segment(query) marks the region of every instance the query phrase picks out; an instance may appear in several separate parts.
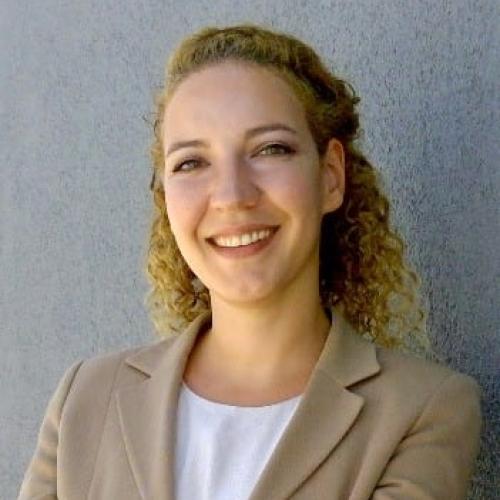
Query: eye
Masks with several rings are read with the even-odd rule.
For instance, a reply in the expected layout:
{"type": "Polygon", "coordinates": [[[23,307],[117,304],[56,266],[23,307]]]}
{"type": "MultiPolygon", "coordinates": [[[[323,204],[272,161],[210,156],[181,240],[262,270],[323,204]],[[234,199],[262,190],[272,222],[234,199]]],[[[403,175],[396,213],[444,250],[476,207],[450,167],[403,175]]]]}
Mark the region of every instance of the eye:
{"type": "Polygon", "coordinates": [[[290,154],[294,152],[294,150],[290,147],[286,145],[277,143],[267,144],[263,149],[260,150],[260,154],[264,155],[265,156],[271,155],[290,154]]]}
{"type": "Polygon", "coordinates": [[[188,172],[193,170],[197,168],[197,167],[201,162],[201,160],[197,158],[192,158],[183,161],[175,165],[172,171],[175,172],[188,172]]]}

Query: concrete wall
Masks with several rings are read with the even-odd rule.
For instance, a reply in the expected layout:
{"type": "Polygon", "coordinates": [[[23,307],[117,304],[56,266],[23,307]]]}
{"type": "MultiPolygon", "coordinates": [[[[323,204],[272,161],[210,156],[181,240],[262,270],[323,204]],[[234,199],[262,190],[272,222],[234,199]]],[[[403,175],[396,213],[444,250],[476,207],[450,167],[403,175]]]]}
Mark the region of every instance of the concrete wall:
{"type": "Polygon", "coordinates": [[[484,417],[483,447],[470,498],[493,500],[499,459],[499,297],[498,124],[498,37],[499,7],[495,0],[455,0],[267,1],[159,0],[120,2],[109,0],[47,0],[40,2],[13,0],[1,4],[0,229],[1,334],[0,339],[0,471],[1,499],[14,498],[34,445],[46,403],[64,369],[77,359],[151,340],[153,331],[141,302],[147,287],[141,272],[150,217],[148,148],[150,133],[144,119],[152,109],[152,91],[160,82],[167,53],[186,34],[206,24],[225,25],[244,21],[261,22],[292,33],[314,45],[332,67],[353,83],[362,98],[363,144],[370,159],[379,166],[394,201],[394,221],[409,242],[411,260],[420,269],[431,306],[430,332],[437,350],[457,369],[475,376],[484,389],[484,417]]]}

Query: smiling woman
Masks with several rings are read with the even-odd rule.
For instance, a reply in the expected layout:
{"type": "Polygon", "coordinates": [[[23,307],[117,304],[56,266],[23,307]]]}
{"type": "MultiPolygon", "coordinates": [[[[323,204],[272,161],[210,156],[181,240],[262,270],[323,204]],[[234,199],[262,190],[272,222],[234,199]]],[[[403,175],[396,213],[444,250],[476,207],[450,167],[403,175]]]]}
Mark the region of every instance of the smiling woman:
{"type": "Polygon", "coordinates": [[[296,165],[297,159],[315,162],[325,157],[328,145],[334,137],[340,144],[345,165],[343,176],[348,186],[343,202],[334,213],[326,213],[322,220],[320,243],[320,291],[322,302],[326,307],[342,302],[346,315],[355,328],[386,346],[407,345],[428,349],[428,341],[424,332],[426,311],[421,307],[417,292],[419,277],[405,262],[403,241],[389,225],[389,202],[379,187],[378,174],[354,145],[358,127],[358,116],[354,108],[359,99],[347,83],[330,74],[313,51],[302,43],[286,35],[266,36],[264,30],[236,26],[232,31],[208,29],[186,40],[171,57],[167,70],[165,87],[158,96],[155,141],[151,150],[155,169],[153,183],[157,211],[151,239],[148,268],[153,288],[148,302],[158,331],[167,334],[180,322],[187,324],[202,311],[210,309],[210,296],[207,288],[181,255],[166,213],[167,201],[163,179],[180,166],[185,171],[208,166],[200,151],[215,153],[216,143],[209,145],[203,137],[194,137],[191,127],[195,124],[201,133],[213,126],[225,127],[228,134],[242,128],[236,112],[246,106],[251,114],[243,116],[243,126],[255,125],[255,129],[242,132],[248,150],[250,139],[280,144],[289,150],[277,163],[282,166],[284,158],[296,165]],[[181,110],[172,137],[166,132],[165,111],[182,81],[183,87],[174,101],[179,108],[179,100],[195,87],[196,102],[187,98],[193,112],[181,110]],[[251,75],[261,75],[260,94],[255,86],[238,87],[238,76],[245,71],[251,75]],[[305,151],[294,151],[294,142],[306,137],[305,151]],[[390,310],[390,296],[397,296],[400,310],[390,310]],[[298,133],[286,120],[299,121],[302,133],[298,133]],[[287,117],[276,124],[258,122],[283,118],[284,113],[287,117]],[[399,328],[390,330],[387,326],[390,322],[399,324],[399,328]],[[186,147],[191,156],[178,157],[181,147],[186,156],[186,147]],[[318,155],[316,159],[303,157],[305,153],[318,155]],[[168,163],[177,151],[176,164],[168,163]],[[213,69],[210,79],[206,74],[209,67],[213,69]],[[212,66],[224,66],[227,76],[222,69],[212,66]],[[188,131],[183,135],[181,124],[188,131]]]}
{"type": "Polygon", "coordinates": [[[357,97],[349,85],[329,72],[312,49],[294,37],[249,25],[205,29],[184,40],[169,60],[165,85],[158,97],[152,149],[154,214],[147,266],[152,288],[147,300],[157,331],[165,339],[155,344],[81,362],[69,369],[49,405],[36,451],[22,487],[20,498],[221,499],[279,500],[342,499],[464,499],[477,452],[480,426],[479,391],[475,381],[446,367],[400,352],[416,348],[430,351],[425,333],[425,313],[418,299],[419,278],[404,259],[404,242],[390,226],[388,198],[381,192],[376,171],[354,144],[358,128],[357,97]]]}
{"type": "MultiPolygon", "coordinates": [[[[293,302],[310,308],[304,297],[316,297],[318,286],[318,238],[323,214],[337,208],[342,202],[344,186],[343,148],[339,140],[333,139],[320,169],[320,158],[301,103],[287,83],[267,69],[230,60],[200,70],[180,84],[170,99],[162,121],[161,132],[166,154],[162,179],[168,220],[177,245],[189,268],[210,291],[211,309],[235,307],[242,303],[276,312],[293,302]],[[251,240],[255,230],[257,242],[244,245],[241,239],[251,240]],[[225,237],[230,239],[230,245],[216,243],[225,237]],[[258,232],[266,230],[267,238],[259,239],[258,232]]],[[[258,314],[249,311],[247,321],[254,321],[258,314]]],[[[214,314],[215,321],[227,316],[214,314]]],[[[240,312],[236,315],[242,320],[244,315],[240,312]]],[[[257,340],[256,334],[251,334],[253,341],[257,340]]]]}

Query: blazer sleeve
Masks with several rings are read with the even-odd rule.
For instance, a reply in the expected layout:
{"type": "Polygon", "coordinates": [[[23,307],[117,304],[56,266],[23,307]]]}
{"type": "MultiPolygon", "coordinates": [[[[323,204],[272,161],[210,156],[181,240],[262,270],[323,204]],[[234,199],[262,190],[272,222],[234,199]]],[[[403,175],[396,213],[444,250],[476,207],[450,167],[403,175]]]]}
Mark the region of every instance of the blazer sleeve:
{"type": "Polygon", "coordinates": [[[59,437],[59,426],[65,402],[76,374],[82,363],[81,361],[71,366],[66,372],[60,381],[58,386],[49,403],[40,429],[36,448],[34,454],[25,474],[21,487],[18,500],[57,500],[57,452],[59,437]]]}
{"type": "Polygon", "coordinates": [[[469,483],[479,449],[479,440],[481,427],[480,388],[471,377],[453,372],[437,389],[429,399],[422,412],[408,433],[398,446],[390,460],[372,496],[372,500],[462,500],[466,498],[469,483]]]}

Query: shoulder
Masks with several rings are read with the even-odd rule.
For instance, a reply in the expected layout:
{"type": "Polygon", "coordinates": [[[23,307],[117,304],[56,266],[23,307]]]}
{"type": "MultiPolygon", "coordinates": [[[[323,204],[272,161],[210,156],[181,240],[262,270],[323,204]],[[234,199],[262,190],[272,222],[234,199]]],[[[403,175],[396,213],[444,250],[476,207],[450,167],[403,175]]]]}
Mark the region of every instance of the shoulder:
{"type": "Polygon", "coordinates": [[[406,474],[416,464],[424,465],[422,461],[429,452],[441,457],[443,462],[456,461],[461,462],[457,467],[463,471],[470,471],[479,447],[479,440],[482,423],[479,386],[473,378],[441,364],[398,351],[379,347],[361,338],[355,352],[370,352],[376,360],[376,370],[372,370],[370,375],[346,388],[361,399],[362,409],[358,423],[359,434],[370,436],[372,448],[385,451],[395,457],[407,457],[397,463],[403,468],[398,473],[406,474]]]}
{"type": "Polygon", "coordinates": [[[399,388],[416,396],[434,393],[435,391],[448,386],[458,386],[467,392],[479,392],[479,384],[471,377],[443,364],[399,351],[380,347],[376,347],[376,355],[381,368],[380,381],[392,388],[399,388]]]}
{"type": "Polygon", "coordinates": [[[59,384],[58,391],[62,403],[68,402],[70,407],[75,404],[79,406],[91,403],[95,407],[101,401],[103,405],[109,399],[112,392],[117,389],[138,381],[145,377],[141,370],[133,367],[128,361],[143,356],[161,356],[175,341],[177,334],[166,339],[155,341],[142,345],[94,356],[74,363],[67,369],[59,384]]]}
{"type": "Polygon", "coordinates": [[[372,344],[371,350],[377,361],[379,371],[349,388],[358,396],[362,397],[363,405],[358,422],[358,435],[362,435],[377,459],[382,461],[384,470],[378,482],[374,497],[383,497],[395,495],[399,498],[410,498],[417,491],[430,498],[464,498],[469,478],[479,451],[481,425],[480,394],[479,386],[473,378],[441,364],[389,349],[376,347],[372,344]]]}
{"type": "Polygon", "coordinates": [[[394,415],[406,415],[409,421],[417,422],[424,417],[432,421],[440,418],[445,414],[452,415],[459,407],[461,411],[461,415],[468,418],[471,426],[475,427],[479,426],[481,419],[481,411],[480,407],[481,391],[477,382],[470,376],[462,373],[442,364],[390,349],[375,347],[377,360],[380,366],[380,371],[366,387],[361,389],[372,401],[377,400],[382,412],[394,415]]]}
{"type": "Polygon", "coordinates": [[[402,408],[418,410],[435,395],[451,393],[469,400],[477,400],[479,396],[479,386],[472,377],[461,373],[445,365],[399,350],[382,347],[361,336],[344,317],[340,309],[335,316],[337,328],[328,345],[329,351],[324,359],[323,367],[336,381],[365,397],[380,407],[385,407],[391,403],[402,408]]]}
{"type": "Polygon", "coordinates": [[[452,390],[469,398],[479,398],[479,387],[473,378],[447,366],[400,350],[382,347],[360,335],[345,317],[340,306],[335,312],[335,322],[336,330],[329,341],[327,354],[324,358],[322,368],[344,387],[351,387],[354,391],[370,395],[380,402],[387,402],[393,399],[406,402],[406,406],[418,405],[423,403],[435,394],[452,390]]]}

